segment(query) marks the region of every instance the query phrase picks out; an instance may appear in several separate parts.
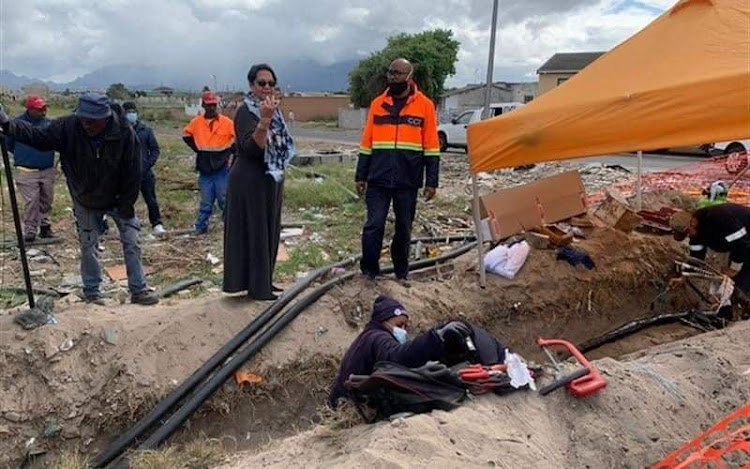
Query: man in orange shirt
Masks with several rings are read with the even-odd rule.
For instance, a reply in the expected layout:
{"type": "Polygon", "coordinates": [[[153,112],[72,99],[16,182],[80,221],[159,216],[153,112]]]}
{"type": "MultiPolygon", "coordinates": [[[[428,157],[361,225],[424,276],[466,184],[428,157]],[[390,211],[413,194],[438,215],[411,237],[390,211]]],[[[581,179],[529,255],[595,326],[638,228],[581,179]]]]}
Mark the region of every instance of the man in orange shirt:
{"type": "Polygon", "coordinates": [[[431,100],[421,93],[412,79],[413,67],[406,59],[397,59],[391,63],[387,74],[388,89],[373,100],[369,109],[367,122],[363,132],[355,180],[359,194],[364,194],[367,207],[367,220],[362,233],[362,257],[360,267],[363,274],[373,280],[380,272],[379,260],[383,239],[386,219],[392,200],[395,217],[395,232],[391,247],[391,255],[397,279],[407,286],[408,262],[412,224],[415,216],[418,191],[420,187],[425,186],[424,194],[426,201],[434,198],[438,184],[440,156],[435,108],[431,100]]]}
{"type": "Polygon", "coordinates": [[[215,200],[221,210],[223,220],[226,202],[226,192],[230,159],[233,152],[235,139],[234,126],[231,119],[221,114],[218,109],[219,97],[211,91],[204,91],[202,95],[202,105],[204,113],[193,118],[184,129],[183,140],[196,154],[196,169],[199,173],[199,184],[201,195],[200,206],[194,229],[197,234],[204,234],[208,232],[209,221],[215,200]]]}

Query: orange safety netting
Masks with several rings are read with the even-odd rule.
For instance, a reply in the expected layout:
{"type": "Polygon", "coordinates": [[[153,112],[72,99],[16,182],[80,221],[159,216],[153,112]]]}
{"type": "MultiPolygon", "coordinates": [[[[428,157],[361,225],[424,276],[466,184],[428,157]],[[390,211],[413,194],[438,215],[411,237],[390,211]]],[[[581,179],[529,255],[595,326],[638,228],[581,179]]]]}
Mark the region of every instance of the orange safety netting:
{"type": "MultiPolygon", "coordinates": [[[[644,173],[642,177],[642,190],[644,194],[655,191],[678,191],[697,198],[714,182],[723,181],[728,184],[734,182],[730,190],[728,200],[735,203],[750,206],[750,170],[742,172],[750,163],[750,153],[735,153],[706,159],[674,168],[669,170],[644,173]]],[[[635,194],[637,188],[636,181],[630,181],[614,184],[610,186],[628,196],[635,194]]],[[[606,197],[603,192],[590,194],[587,200],[590,206],[601,201],[606,197]]]]}
{"type": "Polygon", "coordinates": [[[741,468],[745,469],[750,468],[750,404],[749,402],[717,423],[708,430],[669,455],[661,461],[653,465],[651,469],[686,469],[711,468],[718,469],[741,468]]]}

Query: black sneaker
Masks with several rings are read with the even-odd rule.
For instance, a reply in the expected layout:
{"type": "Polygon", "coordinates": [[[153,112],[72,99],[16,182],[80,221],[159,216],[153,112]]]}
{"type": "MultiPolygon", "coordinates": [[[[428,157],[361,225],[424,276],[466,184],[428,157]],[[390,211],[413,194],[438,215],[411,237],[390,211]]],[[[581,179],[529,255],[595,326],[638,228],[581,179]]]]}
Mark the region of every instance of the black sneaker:
{"type": "Polygon", "coordinates": [[[159,299],[155,295],[148,291],[143,291],[141,292],[135,293],[131,295],[131,303],[135,304],[144,305],[154,305],[158,303],[159,299]]]}
{"type": "Polygon", "coordinates": [[[50,225],[42,225],[40,228],[40,235],[39,233],[40,238],[53,238],[54,236],[50,225]]]}
{"type": "Polygon", "coordinates": [[[94,304],[102,306],[106,305],[105,299],[100,293],[96,293],[91,295],[87,295],[84,299],[85,302],[89,304],[94,304]]]}
{"type": "Polygon", "coordinates": [[[36,235],[34,234],[25,234],[23,238],[25,243],[26,242],[29,243],[35,241],[36,237],[36,235]]]}

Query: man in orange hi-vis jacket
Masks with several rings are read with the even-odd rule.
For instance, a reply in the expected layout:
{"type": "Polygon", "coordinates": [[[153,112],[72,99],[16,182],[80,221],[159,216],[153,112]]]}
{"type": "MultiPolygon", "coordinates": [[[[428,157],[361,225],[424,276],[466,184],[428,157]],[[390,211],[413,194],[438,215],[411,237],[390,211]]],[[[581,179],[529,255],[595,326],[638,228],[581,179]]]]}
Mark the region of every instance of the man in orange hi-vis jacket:
{"type": "Polygon", "coordinates": [[[213,91],[204,91],[201,98],[204,114],[195,116],[183,129],[183,140],[196,154],[196,169],[199,174],[199,186],[201,194],[201,199],[197,218],[194,226],[196,234],[204,234],[208,232],[209,222],[215,200],[222,212],[223,220],[226,202],[226,193],[230,162],[234,149],[235,135],[233,121],[228,117],[221,114],[218,108],[219,98],[213,91]]]}
{"type": "Polygon", "coordinates": [[[362,257],[360,267],[363,274],[373,280],[380,272],[379,259],[383,240],[385,224],[391,201],[395,216],[395,231],[391,246],[391,255],[397,279],[407,286],[409,247],[419,187],[425,186],[424,195],[426,200],[433,199],[438,185],[440,156],[435,108],[433,102],[419,91],[412,77],[413,65],[402,58],[392,62],[387,73],[388,87],[386,91],[371,102],[367,122],[363,132],[355,180],[359,194],[364,194],[367,207],[367,220],[362,233],[362,257]]]}

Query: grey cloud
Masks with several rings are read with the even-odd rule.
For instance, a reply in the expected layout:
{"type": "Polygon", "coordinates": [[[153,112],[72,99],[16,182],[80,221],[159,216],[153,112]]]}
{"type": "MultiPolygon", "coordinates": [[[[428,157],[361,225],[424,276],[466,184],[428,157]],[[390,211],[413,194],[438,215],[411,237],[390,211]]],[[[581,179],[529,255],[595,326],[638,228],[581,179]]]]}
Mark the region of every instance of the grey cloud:
{"type": "MultiPolygon", "coordinates": [[[[26,0],[4,2],[3,18],[2,67],[18,73],[37,77],[74,76],[108,65],[139,64],[155,66],[186,74],[236,76],[236,80],[224,79],[228,82],[241,83],[248,64],[258,61],[313,60],[328,63],[353,59],[382,48],[388,35],[400,32],[416,32],[435,25],[452,28],[463,44],[456,82],[481,79],[486,55],[491,2],[487,0],[321,0],[98,0],[26,0]]],[[[596,12],[597,5],[612,4],[622,0],[501,0],[498,37],[506,37],[507,50],[499,43],[498,72],[509,77],[523,77],[534,71],[538,62],[561,48],[587,48],[610,47],[633,32],[629,29],[589,24],[576,36],[562,32],[558,42],[552,38],[554,27],[567,17],[586,11],[596,12]],[[520,49],[511,32],[529,41],[520,49]]]]}

